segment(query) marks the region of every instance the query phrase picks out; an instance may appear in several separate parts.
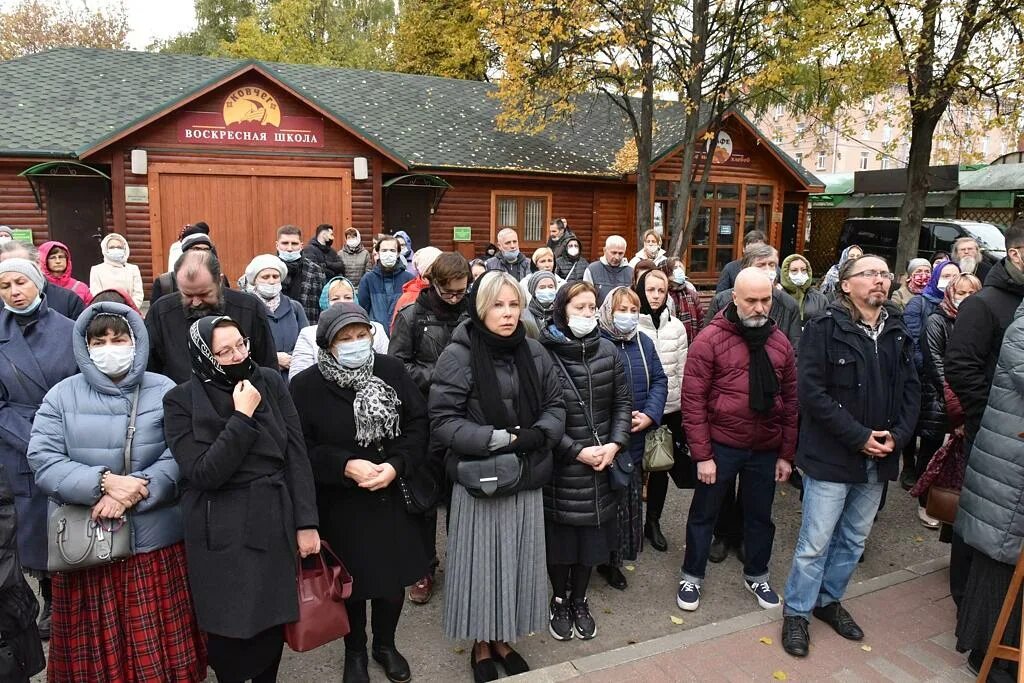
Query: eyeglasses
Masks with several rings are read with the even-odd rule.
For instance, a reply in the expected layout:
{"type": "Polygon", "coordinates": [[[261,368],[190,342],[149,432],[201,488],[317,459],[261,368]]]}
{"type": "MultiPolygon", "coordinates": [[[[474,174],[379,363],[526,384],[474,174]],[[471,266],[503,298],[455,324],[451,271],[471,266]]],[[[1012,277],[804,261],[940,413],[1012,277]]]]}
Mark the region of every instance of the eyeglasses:
{"type": "Polygon", "coordinates": [[[443,289],[439,287],[435,287],[438,295],[443,299],[456,301],[464,297],[467,292],[466,288],[459,290],[451,290],[443,289]]]}
{"type": "Polygon", "coordinates": [[[892,281],[894,278],[894,274],[888,271],[870,270],[865,270],[855,273],[851,273],[848,277],[852,278],[855,277],[861,277],[870,279],[874,279],[879,277],[885,280],[892,281]]]}
{"type": "Polygon", "coordinates": [[[250,347],[250,339],[246,337],[241,339],[238,343],[231,347],[226,348],[216,352],[213,354],[218,361],[223,361],[232,359],[236,354],[244,356],[248,354],[250,347]]]}

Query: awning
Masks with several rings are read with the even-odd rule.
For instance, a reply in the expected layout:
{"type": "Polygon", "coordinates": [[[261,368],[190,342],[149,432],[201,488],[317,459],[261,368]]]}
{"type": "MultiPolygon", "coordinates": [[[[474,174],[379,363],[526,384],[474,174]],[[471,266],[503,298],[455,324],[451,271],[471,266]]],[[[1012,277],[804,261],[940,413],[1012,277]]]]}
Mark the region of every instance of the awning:
{"type": "Polygon", "coordinates": [[[435,175],[427,174],[407,174],[388,179],[382,183],[382,187],[386,190],[397,187],[410,188],[416,188],[428,191],[433,194],[431,208],[431,215],[435,212],[444,195],[451,186],[446,180],[435,175]]]}
{"type": "MultiPolygon", "coordinates": [[[[904,202],[905,193],[894,193],[892,194],[877,194],[853,196],[844,199],[841,204],[842,209],[885,209],[900,208],[904,202]]],[[[956,199],[957,191],[949,192],[931,192],[927,194],[925,201],[925,207],[944,207],[956,199]]]]}
{"type": "Polygon", "coordinates": [[[35,180],[42,177],[96,178],[102,178],[110,182],[110,176],[95,168],[78,162],[67,160],[60,161],[50,161],[36,164],[22,171],[17,175],[27,179],[32,189],[38,207],[42,210],[42,203],[39,189],[35,180]]]}

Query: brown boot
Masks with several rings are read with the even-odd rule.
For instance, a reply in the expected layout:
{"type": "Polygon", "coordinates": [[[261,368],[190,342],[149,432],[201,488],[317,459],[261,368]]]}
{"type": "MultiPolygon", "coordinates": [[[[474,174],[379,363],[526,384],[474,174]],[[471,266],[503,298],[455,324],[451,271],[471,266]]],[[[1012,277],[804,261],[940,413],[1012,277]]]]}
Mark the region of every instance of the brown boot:
{"type": "Polygon", "coordinates": [[[409,600],[416,604],[427,604],[430,600],[432,596],[434,587],[434,577],[429,574],[419,580],[409,591],[409,600]]]}

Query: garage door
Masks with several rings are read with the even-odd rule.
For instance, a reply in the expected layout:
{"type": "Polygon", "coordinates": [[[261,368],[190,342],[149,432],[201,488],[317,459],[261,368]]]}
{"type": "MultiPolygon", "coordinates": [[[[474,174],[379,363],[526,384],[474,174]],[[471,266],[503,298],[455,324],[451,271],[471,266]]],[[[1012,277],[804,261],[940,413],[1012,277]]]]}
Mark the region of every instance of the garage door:
{"type": "Polygon", "coordinates": [[[351,179],[349,170],[299,167],[205,166],[182,164],[155,164],[149,168],[151,222],[155,273],[164,272],[168,249],[183,225],[201,220],[208,222],[225,273],[233,284],[255,254],[275,252],[276,231],[282,224],[291,223],[302,227],[304,241],[308,241],[314,227],[322,222],[344,227],[351,223],[351,179]]]}

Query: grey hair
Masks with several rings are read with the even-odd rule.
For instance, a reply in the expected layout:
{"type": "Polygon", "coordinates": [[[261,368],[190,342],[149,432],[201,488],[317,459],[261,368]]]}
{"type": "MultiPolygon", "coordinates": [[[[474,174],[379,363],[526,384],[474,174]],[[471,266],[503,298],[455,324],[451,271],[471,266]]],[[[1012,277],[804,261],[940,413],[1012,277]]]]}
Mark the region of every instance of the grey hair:
{"type": "Polygon", "coordinates": [[[973,242],[980,251],[980,243],[976,238],[968,236],[964,236],[966,237],[961,237],[954,241],[950,250],[955,254],[959,246],[964,243],[969,242],[973,242]]]}
{"type": "MultiPolygon", "coordinates": [[[[0,245],[0,254],[9,254],[24,251],[28,254],[27,259],[35,263],[39,263],[39,249],[33,244],[14,240],[10,240],[0,245]]],[[[0,255],[0,259],[4,258],[0,255]]]]}
{"type": "Polygon", "coordinates": [[[516,230],[512,228],[505,228],[496,233],[496,241],[501,242],[504,236],[506,237],[510,235],[515,236],[518,240],[518,234],[516,230]]]}
{"type": "Polygon", "coordinates": [[[757,243],[746,246],[744,253],[741,264],[744,268],[752,266],[754,262],[760,259],[772,258],[773,256],[778,261],[778,251],[770,245],[762,243],[757,243]]]}
{"type": "Polygon", "coordinates": [[[605,248],[609,248],[613,247],[618,246],[622,248],[626,248],[627,244],[626,239],[619,235],[610,235],[606,240],[605,244],[605,248]]]}
{"type": "Polygon", "coordinates": [[[176,280],[180,282],[182,278],[187,281],[193,280],[203,272],[209,272],[215,285],[221,286],[221,268],[218,257],[211,251],[195,250],[187,250],[180,256],[175,265],[174,271],[176,280]]]}
{"type": "Polygon", "coordinates": [[[474,285],[476,292],[475,304],[477,314],[481,319],[485,318],[487,312],[499,298],[501,290],[507,285],[513,288],[517,295],[521,311],[526,306],[525,295],[519,282],[509,274],[503,271],[488,271],[478,279],[474,285]]]}

